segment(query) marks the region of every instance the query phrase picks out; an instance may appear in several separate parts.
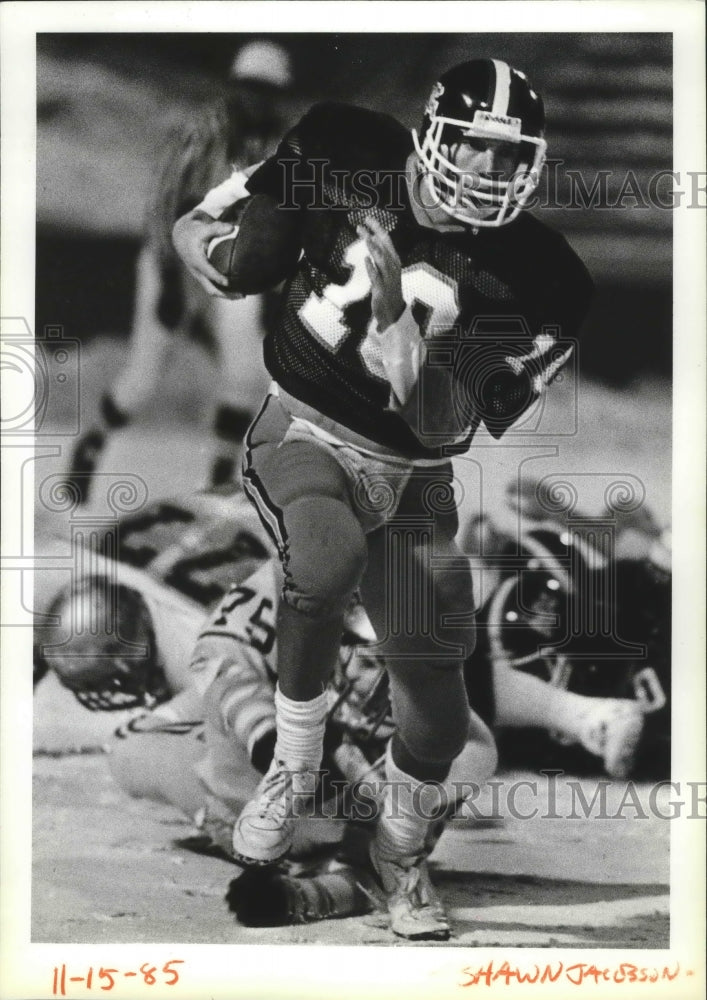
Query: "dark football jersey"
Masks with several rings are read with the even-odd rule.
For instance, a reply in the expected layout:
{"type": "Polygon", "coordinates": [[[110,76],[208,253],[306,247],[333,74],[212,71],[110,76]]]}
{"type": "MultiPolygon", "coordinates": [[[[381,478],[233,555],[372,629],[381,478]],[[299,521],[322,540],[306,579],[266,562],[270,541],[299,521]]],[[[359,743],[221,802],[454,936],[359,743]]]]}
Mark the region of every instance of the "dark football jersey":
{"type": "Polygon", "coordinates": [[[586,270],[562,236],[524,212],[505,228],[441,232],[417,223],[406,180],[406,164],[413,147],[410,133],[392,118],[365,109],[325,103],[312,108],[283,139],[276,154],[251,176],[248,189],[276,198],[280,211],[300,213],[302,257],[285,290],[278,319],[265,341],[265,361],[270,372],[289,394],[365,437],[409,457],[435,457],[449,452],[449,442],[465,435],[464,451],[481,419],[493,435],[499,438],[539,395],[570,354],[588,306],[592,284],[586,270]],[[415,421],[390,408],[391,389],[376,342],[369,281],[365,265],[368,248],[355,229],[366,216],[374,216],[390,235],[402,265],[402,291],[429,349],[418,380],[415,421]],[[425,434],[425,414],[454,410],[454,434],[425,434]]]}

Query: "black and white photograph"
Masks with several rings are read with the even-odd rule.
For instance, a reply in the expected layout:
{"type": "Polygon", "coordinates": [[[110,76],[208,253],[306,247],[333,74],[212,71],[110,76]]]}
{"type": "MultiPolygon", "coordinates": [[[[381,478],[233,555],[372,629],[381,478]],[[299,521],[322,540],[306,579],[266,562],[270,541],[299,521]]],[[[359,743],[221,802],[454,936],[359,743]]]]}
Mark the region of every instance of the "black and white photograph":
{"type": "Polygon", "coordinates": [[[705,155],[704,7],[697,3],[289,3],[3,4],[2,285],[2,997],[238,997],[455,997],[475,987],[494,995],[643,995],[686,999],[702,995],[705,977],[704,555],[705,155]]]}

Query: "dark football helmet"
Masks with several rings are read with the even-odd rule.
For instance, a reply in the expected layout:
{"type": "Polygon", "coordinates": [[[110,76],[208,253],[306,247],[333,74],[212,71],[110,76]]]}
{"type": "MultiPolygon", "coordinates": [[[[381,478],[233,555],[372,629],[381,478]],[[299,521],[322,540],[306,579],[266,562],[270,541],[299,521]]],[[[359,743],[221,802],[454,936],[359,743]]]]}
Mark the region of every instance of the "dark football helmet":
{"type": "MultiPolygon", "coordinates": [[[[587,539],[558,521],[555,525],[549,520],[535,522],[522,532],[519,545],[511,539],[502,554],[509,562],[480,617],[479,644],[475,656],[488,656],[492,663],[528,672],[553,685],[585,696],[636,700],[645,716],[645,725],[635,767],[638,776],[661,776],[669,766],[670,730],[670,573],[647,557],[607,559],[606,553],[594,549],[587,539]]],[[[565,736],[552,731],[550,741],[565,744],[565,736]]]]}
{"type": "Polygon", "coordinates": [[[445,73],[433,87],[425,111],[419,135],[413,130],[415,149],[437,205],[454,218],[473,227],[499,227],[511,222],[526,205],[537,186],[546,155],[546,143],[543,137],[545,120],[542,99],[532,88],[525,74],[496,59],[478,59],[459,65],[445,73]],[[455,162],[456,150],[465,143],[480,149],[479,143],[511,145],[516,151],[514,174],[506,179],[494,171],[470,174],[455,162]]]}
{"type": "Polygon", "coordinates": [[[51,614],[59,616],[63,627],[70,630],[69,639],[61,645],[45,646],[42,651],[43,660],[56,674],[62,685],[69,689],[83,706],[91,710],[113,711],[137,708],[152,708],[170,697],[166,676],[159,662],[152,617],[143,597],[135,589],[122,585],[114,585],[106,577],[91,576],[82,578],[77,585],[60,593],[50,609],[51,614]]]}

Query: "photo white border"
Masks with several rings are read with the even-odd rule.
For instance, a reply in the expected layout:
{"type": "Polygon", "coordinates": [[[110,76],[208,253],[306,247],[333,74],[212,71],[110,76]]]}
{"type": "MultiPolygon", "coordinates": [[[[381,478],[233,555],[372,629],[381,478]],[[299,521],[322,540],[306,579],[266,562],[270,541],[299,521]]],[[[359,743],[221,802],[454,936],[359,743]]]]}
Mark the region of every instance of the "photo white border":
{"type": "MultiPolygon", "coordinates": [[[[460,32],[672,32],[674,41],[674,168],[681,172],[705,170],[704,4],[691,0],[620,0],[402,3],[364,2],[4,3],[0,9],[2,48],[2,233],[1,316],[25,316],[33,325],[35,250],[35,38],[37,31],[258,32],[275,23],[279,32],[386,30],[460,32]]],[[[705,212],[682,206],[674,211],[674,457],[673,464],[674,644],[673,775],[681,780],[704,781],[704,617],[705,212]]],[[[150,945],[150,962],[186,958],[180,985],[167,995],[198,1000],[209,998],[369,997],[444,998],[462,995],[463,967],[505,958],[523,968],[552,959],[615,965],[617,957],[612,950],[365,947],[357,947],[181,945],[150,945]]],[[[69,961],[126,967],[145,946],[30,944],[31,746],[30,629],[2,636],[2,800],[2,887],[0,899],[0,996],[5,1000],[46,996],[53,966],[69,961]]],[[[671,949],[657,952],[631,951],[627,959],[639,965],[665,965],[676,960],[695,969],[694,978],[669,984],[583,986],[582,995],[674,997],[678,1000],[704,996],[705,924],[702,891],[705,887],[704,826],[700,821],[671,820],[671,949]]],[[[18,507],[18,483],[6,475],[3,479],[3,532],[27,531],[32,522],[31,502],[18,507]]],[[[567,996],[568,988],[499,985],[481,991],[506,996],[567,996]]],[[[122,995],[158,997],[155,987],[122,995]]]]}

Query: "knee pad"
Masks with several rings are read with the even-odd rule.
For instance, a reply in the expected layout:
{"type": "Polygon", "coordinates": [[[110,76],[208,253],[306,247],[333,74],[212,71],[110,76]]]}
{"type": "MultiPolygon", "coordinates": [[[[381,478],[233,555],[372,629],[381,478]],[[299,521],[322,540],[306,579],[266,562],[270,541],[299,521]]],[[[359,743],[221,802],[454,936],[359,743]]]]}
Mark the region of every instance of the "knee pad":
{"type": "Polygon", "coordinates": [[[285,579],[284,599],[297,610],[313,617],[332,617],[344,611],[359,583],[366,565],[367,553],[366,539],[362,527],[346,502],[336,497],[319,495],[299,498],[287,505],[284,512],[287,540],[284,563],[285,579]]]}

